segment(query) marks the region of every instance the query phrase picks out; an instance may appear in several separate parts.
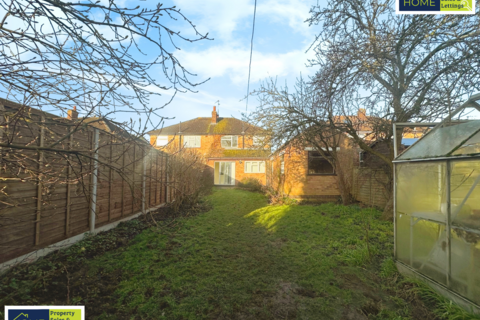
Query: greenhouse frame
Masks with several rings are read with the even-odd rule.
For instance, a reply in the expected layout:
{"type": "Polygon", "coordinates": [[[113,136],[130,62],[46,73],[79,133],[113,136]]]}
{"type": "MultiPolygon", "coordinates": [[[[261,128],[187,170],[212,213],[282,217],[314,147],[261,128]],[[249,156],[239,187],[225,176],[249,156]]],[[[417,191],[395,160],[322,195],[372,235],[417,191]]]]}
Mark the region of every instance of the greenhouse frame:
{"type": "MultiPolygon", "coordinates": [[[[473,96],[447,118],[437,125],[409,148],[394,159],[394,187],[395,259],[400,272],[420,278],[449,298],[475,312],[480,312],[480,120],[459,119],[473,113],[480,114],[480,93],[473,96]]],[[[435,124],[422,124],[427,127],[435,124]]]]}

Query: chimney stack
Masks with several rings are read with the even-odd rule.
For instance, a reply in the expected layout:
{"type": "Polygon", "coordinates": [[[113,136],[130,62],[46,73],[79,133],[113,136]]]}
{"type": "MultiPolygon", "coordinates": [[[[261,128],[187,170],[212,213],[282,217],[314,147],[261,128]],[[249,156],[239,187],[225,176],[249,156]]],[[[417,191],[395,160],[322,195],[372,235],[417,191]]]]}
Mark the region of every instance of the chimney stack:
{"type": "Polygon", "coordinates": [[[365,109],[361,108],[358,111],[357,115],[358,119],[358,120],[362,121],[363,120],[367,120],[366,111],[365,109]]]}
{"type": "Polygon", "coordinates": [[[211,123],[212,124],[216,124],[219,116],[218,115],[217,111],[216,110],[216,106],[213,106],[212,116],[211,123]]]}
{"type": "Polygon", "coordinates": [[[76,109],[76,105],[75,107],[74,105],[73,110],[68,110],[67,115],[67,119],[70,120],[77,120],[78,118],[78,113],[76,109]]]}

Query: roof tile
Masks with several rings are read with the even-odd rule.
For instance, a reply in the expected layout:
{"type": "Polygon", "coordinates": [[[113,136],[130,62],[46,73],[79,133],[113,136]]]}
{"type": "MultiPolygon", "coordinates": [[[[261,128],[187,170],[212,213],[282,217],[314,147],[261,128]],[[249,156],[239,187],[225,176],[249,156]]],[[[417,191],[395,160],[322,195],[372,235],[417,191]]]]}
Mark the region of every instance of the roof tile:
{"type": "Polygon", "coordinates": [[[265,131],[261,128],[235,118],[227,117],[225,118],[219,117],[216,124],[211,124],[211,117],[200,117],[188,121],[148,132],[151,135],[171,135],[184,134],[201,135],[220,134],[224,135],[227,134],[240,135],[244,132],[247,134],[260,134],[265,131]]]}

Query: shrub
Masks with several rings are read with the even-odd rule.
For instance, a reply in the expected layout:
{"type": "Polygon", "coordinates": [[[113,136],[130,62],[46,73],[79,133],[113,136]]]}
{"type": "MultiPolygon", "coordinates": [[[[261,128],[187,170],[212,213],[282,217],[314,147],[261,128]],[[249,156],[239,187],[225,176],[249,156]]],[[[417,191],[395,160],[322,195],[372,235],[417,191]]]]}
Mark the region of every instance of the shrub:
{"type": "Polygon", "coordinates": [[[238,187],[244,189],[246,189],[253,192],[265,192],[264,187],[261,183],[260,180],[252,177],[247,177],[249,178],[245,178],[238,183],[238,187]]]}
{"type": "Polygon", "coordinates": [[[271,204],[289,205],[293,205],[298,204],[298,200],[289,197],[288,195],[282,194],[276,191],[272,188],[265,188],[265,193],[268,197],[271,204]]]}
{"type": "Polygon", "coordinates": [[[169,176],[174,178],[168,183],[172,191],[172,208],[176,213],[180,208],[191,207],[197,204],[202,196],[208,194],[211,190],[213,186],[213,170],[205,164],[205,160],[203,156],[195,150],[185,149],[176,154],[169,157],[168,170],[169,176]]]}

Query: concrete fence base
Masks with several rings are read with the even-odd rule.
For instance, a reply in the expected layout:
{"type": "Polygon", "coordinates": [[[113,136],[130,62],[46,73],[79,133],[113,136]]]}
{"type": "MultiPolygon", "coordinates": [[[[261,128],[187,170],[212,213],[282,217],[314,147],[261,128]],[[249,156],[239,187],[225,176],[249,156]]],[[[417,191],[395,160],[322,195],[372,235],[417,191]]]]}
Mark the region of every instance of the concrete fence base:
{"type": "Polygon", "coordinates": [[[82,240],[88,236],[95,235],[101,232],[113,229],[122,222],[128,221],[137,218],[142,215],[158,209],[166,205],[162,204],[148,209],[143,212],[139,212],[135,214],[95,229],[91,232],[86,232],[69,238],[37,250],[0,264],[0,274],[6,272],[11,268],[17,265],[27,263],[32,263],[40,258],[45,256],[52,252],[62,249],[65,249],[69,247],[82,240]]]}

